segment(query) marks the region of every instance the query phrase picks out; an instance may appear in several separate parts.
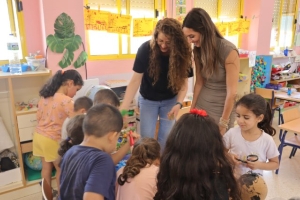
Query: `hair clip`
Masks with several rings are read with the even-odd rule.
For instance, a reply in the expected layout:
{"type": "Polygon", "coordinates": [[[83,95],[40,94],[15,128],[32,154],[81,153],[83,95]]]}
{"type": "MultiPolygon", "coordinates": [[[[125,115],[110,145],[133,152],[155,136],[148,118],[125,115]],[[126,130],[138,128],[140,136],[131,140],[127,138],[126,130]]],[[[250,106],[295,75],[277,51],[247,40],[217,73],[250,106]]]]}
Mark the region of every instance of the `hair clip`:
{"type": "Polygon", "coordinates": [[[61,70],[61,74],[63,75],[65,71],[66,70],[61,70]]]}
{"type": "Polygon", "coordinates": [[[71,141],[71,137],[67,137],[66,140],[67,142],[71,141]]]}
{"type": "Polygon", "coordinates": [[[193,109],[189,111],[191,112],[189,113],[194,114],[205,117],[208,116],[207,112],[205,110],[199,109],[200,110],[196,109],[193,109]]]}

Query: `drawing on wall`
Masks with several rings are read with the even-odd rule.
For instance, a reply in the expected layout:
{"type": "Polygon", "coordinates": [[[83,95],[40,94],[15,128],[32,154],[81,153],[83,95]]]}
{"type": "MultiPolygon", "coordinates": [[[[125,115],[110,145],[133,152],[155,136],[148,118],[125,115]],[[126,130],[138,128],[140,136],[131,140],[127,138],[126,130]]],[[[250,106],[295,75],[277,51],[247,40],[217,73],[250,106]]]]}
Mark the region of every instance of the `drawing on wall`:
{"type": "Polygon", "coordinates": [[[253,68],[251,76],[250,92],[254,92],[255,88],[263,88],[267,85],[266,84],[270,82],[270,74],[272,58],[271,56],[256,56],[255,66],[253,68]]]}

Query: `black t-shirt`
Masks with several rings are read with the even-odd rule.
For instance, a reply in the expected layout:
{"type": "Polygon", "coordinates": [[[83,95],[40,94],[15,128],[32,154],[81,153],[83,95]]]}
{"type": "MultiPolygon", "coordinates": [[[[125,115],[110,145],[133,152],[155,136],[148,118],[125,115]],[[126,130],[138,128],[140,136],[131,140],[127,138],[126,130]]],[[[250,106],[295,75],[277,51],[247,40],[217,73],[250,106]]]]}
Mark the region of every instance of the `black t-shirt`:
{"type": "MultiPolygon", "coordinates": [[[[137,73],[143,73],[142,81],[141,84],[140,89],[140,93],[144,98],[149,100],[158,101],[170,99],[176,96],[178,94],[173,92],[171,88],[168,88],[168,80],[169,60],[169,56],[162,55],[161,54],[159,58],[160,60],[160,73],[159,77],[157,81],[153,86],[152,84],[154,79],[150,77],[149,74],[148,70],[150,61],[150,41],[147,41],[140,46],[136,55],[135,61],[134,63],[133,70],[137,73]]],[[[188,77],[192,77],[193,73],[192,68],[188,77]]]]}

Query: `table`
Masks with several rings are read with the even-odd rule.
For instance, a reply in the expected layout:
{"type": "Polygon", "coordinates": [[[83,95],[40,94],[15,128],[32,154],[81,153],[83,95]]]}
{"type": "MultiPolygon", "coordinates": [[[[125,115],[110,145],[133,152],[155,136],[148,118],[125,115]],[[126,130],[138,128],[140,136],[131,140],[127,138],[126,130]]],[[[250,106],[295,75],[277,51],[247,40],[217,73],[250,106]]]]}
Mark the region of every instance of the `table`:
{"type": "Polygon", "coordinates": [[[290,101],[299,102],[300,104],[300,92],[293,92],[290,96],[286,94],[288,93],[280,91],[275,91],[274,97],[276,98],[274,99],[281,99],[290,101]]]}
{"type": "Polygon", "coordinates": [[[279,128],[285,131],[288,131],[294,133],[300,134],[300,118],[293,120],[280,125],[279,124],[279,128]]]}

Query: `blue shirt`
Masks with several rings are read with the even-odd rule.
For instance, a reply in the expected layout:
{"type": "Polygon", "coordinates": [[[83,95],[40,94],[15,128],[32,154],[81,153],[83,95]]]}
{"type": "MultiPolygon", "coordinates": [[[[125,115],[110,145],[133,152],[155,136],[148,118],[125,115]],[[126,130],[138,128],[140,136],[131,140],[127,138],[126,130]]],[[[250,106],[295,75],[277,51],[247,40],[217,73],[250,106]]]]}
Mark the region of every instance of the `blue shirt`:
{"type": "Polygon", "coordinates": [[[78,145],[76,145],[69,149],[63,157],[61,161],[60,191],[60,200],[82,200],[85,192],[91,192],[103,195],[105,200],[115,200],[115,185],[116,175],[115,168],[114,164],[110,155],[96,148],[78,145]]]}

